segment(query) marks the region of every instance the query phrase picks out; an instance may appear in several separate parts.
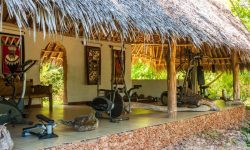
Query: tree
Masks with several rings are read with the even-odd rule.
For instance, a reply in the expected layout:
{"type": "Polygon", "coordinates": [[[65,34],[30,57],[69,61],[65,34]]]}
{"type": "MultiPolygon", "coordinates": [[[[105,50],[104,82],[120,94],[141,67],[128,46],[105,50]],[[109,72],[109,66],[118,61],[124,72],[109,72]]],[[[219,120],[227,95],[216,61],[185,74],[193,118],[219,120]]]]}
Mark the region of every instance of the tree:
{"type": "Polygon", "coordinates": [[[42,63],[40,67],[40,80],[42,85],[47,85],[52,84],[53,98],[53,100],[55,100],[61,104],[63,103],[63,90],[64,85],[63,76],[63,67],[58,66],[48,63],[42,63]]]}
{"type": "Polygon", "coordinates": [[[139,59],[137,63],[136,64],[132,64],[131,78],[134,79],[140,79],[138,80],[147,79],[166,79],[166,71],[162,71],[158,72],[151,67],[150,68],[150,64],[144,63],[139,59]]]}
{"type": "Polygon", "coordinates": [[[229,6],[231,10],[234,15],[239,17],[240,19],[245,25],[249,32],[250,30],[250,0],[229,0],[229,6]]]}
{"type": "MultiPolygon", "coordinates": [[[[233,98],[233,77],[231,73],[224,73],[221,77],[212,84],[211,83],[209,90],[208,88],[209,95],[210,93],[210,98],[215,99],[219,99],[222,94],[222,89],[225,89],[227,97],[232,100],[233,98]]],[[[250,89],[250,72],[245,70],[240,73],[240,84],[241,94],[241,98],[243,101],[248,100],[246,99],[250,97],[249,87],[250,89]]],[[[207,72],[206,71],[205,76],[206,83],[208,83],[214,79],[220,72],[216,73],[207,72]]]]}

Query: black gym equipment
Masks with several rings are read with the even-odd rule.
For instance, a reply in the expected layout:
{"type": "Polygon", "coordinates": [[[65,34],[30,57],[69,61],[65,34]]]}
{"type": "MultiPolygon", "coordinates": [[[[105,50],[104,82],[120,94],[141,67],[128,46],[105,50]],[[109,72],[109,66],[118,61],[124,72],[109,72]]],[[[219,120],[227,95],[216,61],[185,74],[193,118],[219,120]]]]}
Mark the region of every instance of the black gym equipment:
{"type": "Polygon", "coordinates": [[[211,67],[212,72],[215,73],[216,72],[216,68],[215,64],[212,64],[211,67]]]}
{"type": "MultiPolygon", "coordinates": [[[[205,82],[203,66],[201,66],[200,62],[204,56],[200,55],[195,55],[191,53],[192,54],[188,55],[190,60],[189,66],[186,72],[186,74],[182,86],[177,87],[177,106],[183,106],[183,105],[188,102],[186,100],[193,97],[194,101],[189,100],[188,104],[189,103],[192,105],[197,105],[198,99],[202,98],[201,97],[208,98],[206,90],[208,87],[209,86],[205,86],[205,82]],[[194,93],[191,92],[192,94],[192,96],[190,95],[190,90],[188,93],[187,89],[193,89],[194,86],[192,82],[193,71],[195,71],[196,69],[197,75],[196,73],[197,78],[197,82],[200,88],[199,96],[194,93]]],[[[160,98],[162,105],[167,105],[168,97],[168,91],[163,91],[160,98]]]]}
{"type": "Polygon", "coordinates": [[[201,85],[199,86],[205,85],[204,71],[202,66],[198,65],[197,68],[197,77],[198,85],[201,85]]]}
{"type": "Polygon", "coordinates": [[[37,124],[31,127],[23,128],[22,137],[26,137],[30,135],[34,135],[38,137],[40,139],[46,139],[58,137],[58,135],[54,134],[54,132],[53,130],[56,124],[55,124],[54,120],[51,119],[41,114],[37,114],[39,115],[36,115],[37,119],[39,119],[41,123],[39,124],[37,124]]]}
{"type": "MultiPolygon", "coordinates": [[[[115,119],[121,116],[123,112],[124,104],[123,100],[121,96],[118,91],[106,90],[102,89],[99,91],[104,91],[106,92],[105,96],[99,96],[93,99],[92,103],[92,107],[97,111],[97,116],[95,116],[99,118],[101,117],[100,113],[105,112],[108,114],[111,120],[111,121],[115,121],[115,119]]],[[[119,118],[118,120],[120,120],[119,118]]]]}
{"type": "Polygon", "coordinates": [[[9,123],[14,124],[12,125],[19,124],[32,124],[32,122],[26,120],[22,117],[25,115],[23,111],[24,111],[24,99],[26,88],[26,73],[36,62],[36,60],[28,60],[22,65],[21,65],[15,61],[14,63],[8,62],[7,65],[8,66],[10,70],[10,74],[4,74],[3,78],[7,86],[11,86],[13,91],[12,93],[12,97],[8,99],[4,98],[5,97],[0,97],[0,124],[9,123]],[[22,93],[20,97],[16,103],[16,94],[15,96],[16,90],[15,81],[16,81],[19,77],[22,81],[22,93]]]}
{"type": "Polygon", "coordinates": [[[119,61],[122,72],[122,78],[123,82],[122,88],[119,87],[117,81],[114,82],[114,76],[113,78],[114,73],[112,71],[111,78],[111,90],[109,89],[99,89],[99,77],[97,78],[98,82],[97,87],[97,94],[98,96],[92,100],[92,108],[96,110],[96,117],[99,118],[106,118],[102,116],[104,112],[108,115],[108,119],[112,122],[117,122],[130,119],[122,114],[129,113],[130,113],[131,110],[130,105],[131,100],[129,95],[128,92],[124,78],[125,71],[124,68],[124,64],[122,63],[126,62],[122,59],[126,58],[122,55],[124,55],[124,43],[121,49],[121,58],[119,61]],[[123,98],[120,94],[126,95],[128,98],[128,108],[125,104],[123,98]],[[100,96],[100,94],[101,93],[104,95],[100,96]]]}
{"type": "MultiPolygon", "coordinates": [[[[139,99],[137,92],[133,92],[133,93],[131,92],[142,87],[142,85],[135,85],[127,91],[128,96],[129,95],[132,102],[138,102],[138,97],[139,99]]],[[[124,101],[127,102],[129,101],[129,97],[126,95],[124,95],[123,98],[124,101]]]]}
{"type": "MultiPolygon", "coordinates": [[[[177,106],[182,106],[183,104],[182,98],[183,94],[183,87],[182,86],[178,86],[177,89],[177,106]]],[[[168,91],[163,91],[161,94],[160,100],[162,105],[165,106],[169,105],[168,104],[168,91]]]]}

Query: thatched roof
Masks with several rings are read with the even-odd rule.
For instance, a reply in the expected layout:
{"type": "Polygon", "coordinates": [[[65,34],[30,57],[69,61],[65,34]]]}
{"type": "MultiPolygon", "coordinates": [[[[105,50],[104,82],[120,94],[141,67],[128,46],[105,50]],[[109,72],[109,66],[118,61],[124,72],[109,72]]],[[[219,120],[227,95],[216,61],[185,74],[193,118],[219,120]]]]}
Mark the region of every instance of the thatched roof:
{"type": "Polygon", "coordinates": [[[246,29],[239,20],[235,18],[227,8],[217,0],[4,0],[4,11],[3,20],[9,22],[16,22],[20,28],[28,28],[37,26],[46,33],[46,31],[50,33],[66,33],[74,31],[76,35],[84,36],[85,38],[92,37],[97,34],[106,37],[117,35],[124,38],[128,41],[136,41],[137,36],[147,37],[144,40],[150,39],[156,34],[164,38],[169,35],[175,38],[186,38],[197,46],[201,46],[204,42],[210,45],[225,46],[236,49],[250,50],[250,43],[249,34],[246,29]],[[150,34],[151,38],[147,38],[150,34]]]}
{"type": "MultiPolygon", "coordinates": [[[[240,20],[233,16],[229,9],[219,0],[2,0],[4,7],[2,17],[2,21],[17,24],[19,28],[34,29],[38,29],[43,31],[45,37],[46,33],[82,36],[85,39],[95,39],[113,41],[124,41],[128,43],[165,43],[169,36],[177,40],[179,44],[191,44],[195,51],[205,54],[210,57],[214,57],[214,60],[208,61],[221,66],[221,70],[231,67],[228,59],[232,50],[238,51],[242,68],[250,66],[250,35],[240,20]]],[[[159,59],[158,67],[161,66],[163,61],[159,59]]]]}
{"type": "MultiPolygon", "coordinates": [[[[198,49],[193,46],[195,45],[189,44],[178,44],[177,46],[176,59],[176,67],[177,71],[182,71],[187,69],[189,65],[190,60],[194,57],[192,56],[198,56],[196,55],[202,56],[201,63],[205,70],[211,71],[213,67],[211,66],[215,66],[214,70],[219,71],[231,71],[232,69],[231,58],[231,54],[226,49],[220,48],[209,48],[204,46],[204,48],[202,49],[198,49]]],[[[132,64],[135,64],[141,61],[145,64],[147,64],[157,71],[167,70],[166,69],[166,64],[163,50],[167,52],[168,45],[156,44],[132,44],[132,64]]],[[[244,63],[243,57],[242,57],[238,53],[238,58],[239,58],[238,62],[241,70],[247,69],[250,70],[250,66],[249,63],[244,63]]]]}

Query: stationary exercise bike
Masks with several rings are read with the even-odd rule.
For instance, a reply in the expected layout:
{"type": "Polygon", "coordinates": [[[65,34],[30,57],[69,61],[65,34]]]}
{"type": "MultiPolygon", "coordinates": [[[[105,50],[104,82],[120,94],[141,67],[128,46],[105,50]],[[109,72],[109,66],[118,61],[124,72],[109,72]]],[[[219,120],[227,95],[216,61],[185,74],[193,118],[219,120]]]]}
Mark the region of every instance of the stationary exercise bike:
{"type": "MultiPolygon", "coordinates": [[[[92,100],[92,108],[96,110],[96,117],[99,118],[106,118],[104,117],[103,117],[103,113],[106,113],[108,115],[108,119],[112,122],[117,122],[125,120],[127,120],[130,118],[122,116],[122,114],[126,112],[129,113],[129,110],[125,109],[126,107],[124,103],[123,98],[120,93],[124,93],[125,92],[123,88],[119,88],[115,87],[113,90],[105,89],[98,90],[104,94],[102,96],[98,96],[92,100]]],[[[130,109],[129,106],[128,108],[130,109]]],[[[130,97],[129,98],[130,100],[130,97]]]]}
{"type": "Polygon", "coordinates": [[[124,62],[123,49],[122,47],[121,54],[121,58],[119,61],[119,66],[121,70],[122,74],[121,73],[122,79],[122,83],[123,83],[122,87],[118,85],[118,81],[113,77],[114,73],[112,73],[111,85],[111,89],[99,89],[99,76],[98,79],[97,90],[98,96],[92,100],[92,107],[96,112],[96,117],[99,118],[104,118],[102,113],[106,113],[108,115],[108,119],[112,122],[117,122],[130,119],[129,118],[129,117],[122,115],[131,111],[130,105],[131,99],[130,94],[128,94],[128,91],[125,83],[124,76],[124,62]],[[122,96],[122,95],[126,95],[126,96],[128,100],[127,106],[126,107],[122,96]],[[102,93],[101,97],[100,93],[102,93]]]}
{"type": "Polygon", "coordinates": [[[10,73],[3,76],[2,76],[7,86],[11,86],[12,88],[12,94],[11,98],[7,99],[4,97],[0,97],[0,124],[8,123],[17,124],[32,124],[32,122],[24,119],[24,111],[23,113],[24,107],[24,99],[26,88],[26,74],[25,74],[36,62],[36,60],[28,60],[22,65],[20,65],[16,58],[15,62],[8,62],[7,65],[10,71],[10,73]],[[15,82],[19,77],[22,81],[22,93],[20,97],[16,103],[16,89],[15,82]]]}

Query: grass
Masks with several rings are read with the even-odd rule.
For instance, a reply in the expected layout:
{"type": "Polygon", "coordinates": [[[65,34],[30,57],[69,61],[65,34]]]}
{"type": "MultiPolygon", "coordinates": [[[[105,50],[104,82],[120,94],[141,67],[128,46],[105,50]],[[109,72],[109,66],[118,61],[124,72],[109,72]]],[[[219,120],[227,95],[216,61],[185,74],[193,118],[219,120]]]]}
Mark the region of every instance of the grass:
{"type": "Polygon", "coordinates": [[[250,96],[249,99],[248,97],[246,101],[244,101],[244,103],[245,105],[248,110],[250,110],[250,96]]]}
{"type": "Polygon", "coordinates": [[[224,100],[215,100],[214,102],[217,107],[222,108],[226,107],[226,104],[224,100]]]}

